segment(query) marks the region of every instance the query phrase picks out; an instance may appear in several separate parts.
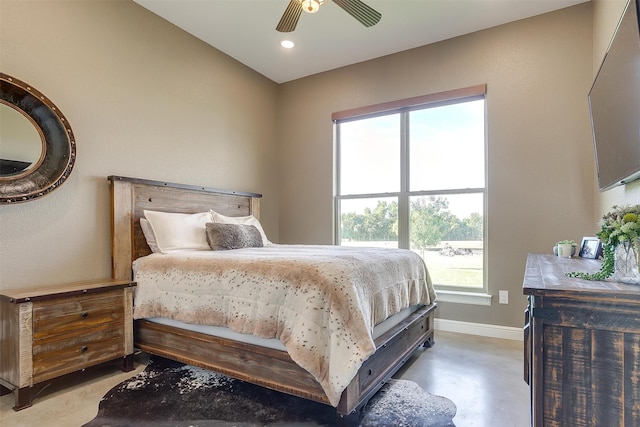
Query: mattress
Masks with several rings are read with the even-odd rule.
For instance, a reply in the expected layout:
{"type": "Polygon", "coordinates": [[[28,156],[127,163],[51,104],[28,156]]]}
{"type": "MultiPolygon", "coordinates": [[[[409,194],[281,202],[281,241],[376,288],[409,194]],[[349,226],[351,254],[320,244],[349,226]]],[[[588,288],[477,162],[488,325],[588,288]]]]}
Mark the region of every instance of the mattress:
{"type": "MultiPolygon", "coordinates": [[[[279,339],[273,338],[262,338],[247,334],[239,333],[225,327],[195,324],[191,324],[171,319],[157,317],[144,319],[152,322],[200,333],[236,341],[268,348],[275,350],[286,351],[286,348],[279,339]]],[[[394,326],[406,319],[409,315],[417,310],[422,305],[413,305],[393,315],[374,327],[372,336],[374,340],[390,330],[394,326]]]]}

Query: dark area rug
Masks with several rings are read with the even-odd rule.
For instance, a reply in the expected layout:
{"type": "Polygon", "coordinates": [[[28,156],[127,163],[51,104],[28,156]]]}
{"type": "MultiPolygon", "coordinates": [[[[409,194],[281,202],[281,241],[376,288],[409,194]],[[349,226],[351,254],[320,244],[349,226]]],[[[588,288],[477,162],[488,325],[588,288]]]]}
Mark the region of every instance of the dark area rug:
{"type": "MultiPolygon", "coordinates": [[[[202,369],[158,357],[152,356],[149,364],[144,371],[112,388],[101,400],[97,417],[83,427],[160,427],[261,426],[335,426],[335,408],[273,391],[202,369]]],[[[400,380],[390,380],[367,404],[361,418],[361,426],[405,426],[442,427],[455,426],[452,420],[456,412],[456,407],[449,399],[429,394],[412,381],[400,380]]]]}

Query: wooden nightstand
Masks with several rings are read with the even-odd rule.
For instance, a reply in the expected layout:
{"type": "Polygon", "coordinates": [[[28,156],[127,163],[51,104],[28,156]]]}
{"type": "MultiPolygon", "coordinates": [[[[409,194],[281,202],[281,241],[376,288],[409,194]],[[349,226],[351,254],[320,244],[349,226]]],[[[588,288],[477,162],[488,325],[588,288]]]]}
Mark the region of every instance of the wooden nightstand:
{"type": "Polygon", "coordinates": [[[133,370],[133,290],[136,284],[131,281],[105,279],[55,286],[8,290],[0,291],[0,384],[15,393],[15,411],[31,406],[31,390],[34,385],[50,379],[108,361],[121,358],[123,371],[133,370]]]}

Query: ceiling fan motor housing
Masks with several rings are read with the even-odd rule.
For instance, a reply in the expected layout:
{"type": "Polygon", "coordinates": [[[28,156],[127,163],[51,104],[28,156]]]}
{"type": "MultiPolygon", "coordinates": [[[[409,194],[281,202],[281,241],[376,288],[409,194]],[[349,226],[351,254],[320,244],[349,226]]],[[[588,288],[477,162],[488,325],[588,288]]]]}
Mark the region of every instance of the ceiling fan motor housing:
{"type": "MultiPolygon", "coordinates": [[[[295,30],[302,11],[313,13],[317,12],[322,4],[328,0],[290,0],[288,5],[276,28],[280,32],[291,32],[295,30]]],[[[366,27],[370,27],[376,24],[380,21],[382,14],[364,3],[360,0],[334,0],[332,1],[366,27]]]]}

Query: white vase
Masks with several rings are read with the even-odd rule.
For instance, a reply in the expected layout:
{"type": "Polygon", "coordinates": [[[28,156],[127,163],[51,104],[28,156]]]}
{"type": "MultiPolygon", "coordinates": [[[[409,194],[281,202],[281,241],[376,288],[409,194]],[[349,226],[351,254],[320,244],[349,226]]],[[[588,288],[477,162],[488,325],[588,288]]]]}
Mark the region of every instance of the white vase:
{"type": "Polygon", "coordinates": [[[634,246],[628,242],[623,242],[616,247],[614,251],[614,270],[613,279],[624,283],[635,284],[640,284],[640,272],[639,268],[640,260],[640,251],[635,250],[640,246],[640,242],[634,246]]]}
{"type": "Polygon", "coordinates": [[[571,258],[573,254],[573,248],[572,244],[570,244],[558,243],[557,248],[558,246],[558,256],[560,257],[571,258]]]}

